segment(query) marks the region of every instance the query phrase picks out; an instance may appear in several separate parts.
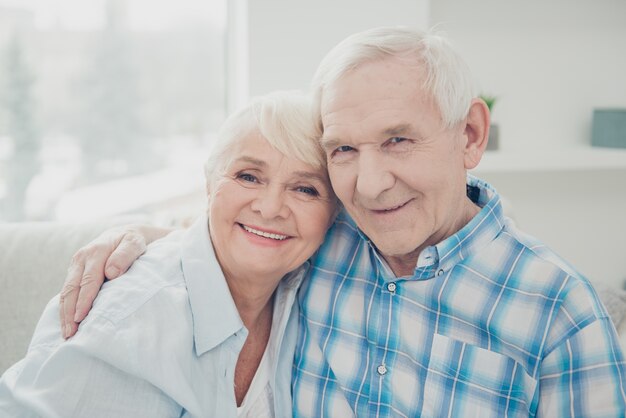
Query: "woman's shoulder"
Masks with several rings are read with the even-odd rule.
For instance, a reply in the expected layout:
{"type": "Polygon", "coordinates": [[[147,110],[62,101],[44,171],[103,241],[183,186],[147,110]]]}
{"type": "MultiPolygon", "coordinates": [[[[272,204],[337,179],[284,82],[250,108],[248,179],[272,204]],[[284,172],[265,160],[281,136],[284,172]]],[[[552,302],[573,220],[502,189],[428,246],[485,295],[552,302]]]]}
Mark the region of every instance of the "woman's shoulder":
{"type": "Polygon", "coordinates": [[[105,283],[94,302],[90,315],[103,317],[114,324],[124,320],[130,316],[147,313],[149,317],[159,317],[166,308],[170,315],[177,314],[184,314],[189,303],[185,282],[181,265],[180,241],[164,240],[156,242],[148,247],[146,253],[136,260],[128,271],[117,279],[105,283]]]}

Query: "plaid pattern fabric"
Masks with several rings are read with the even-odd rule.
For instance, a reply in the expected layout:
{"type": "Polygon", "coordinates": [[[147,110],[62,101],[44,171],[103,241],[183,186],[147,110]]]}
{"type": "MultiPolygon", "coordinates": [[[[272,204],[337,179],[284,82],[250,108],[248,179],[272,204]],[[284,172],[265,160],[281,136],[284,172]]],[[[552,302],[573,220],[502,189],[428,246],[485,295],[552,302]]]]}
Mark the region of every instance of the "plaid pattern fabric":
{"type": "Polygon", "coordinates": [[[396,278],[368,240],[345,213],[341,214],[314,260],[311,275],[300,291],[300,327],[293,374],[294,414],[300,417],[583,417],[625,417],[626,367],[614,327],[591,285],[569,265],[540,243],[516,230],[512,222],[503,216],[499,195],[487,184],[468,175],[468,187],[477,192],[477,202],[482,211],[459,232],[421,254],[413,277],[396,278]]]}

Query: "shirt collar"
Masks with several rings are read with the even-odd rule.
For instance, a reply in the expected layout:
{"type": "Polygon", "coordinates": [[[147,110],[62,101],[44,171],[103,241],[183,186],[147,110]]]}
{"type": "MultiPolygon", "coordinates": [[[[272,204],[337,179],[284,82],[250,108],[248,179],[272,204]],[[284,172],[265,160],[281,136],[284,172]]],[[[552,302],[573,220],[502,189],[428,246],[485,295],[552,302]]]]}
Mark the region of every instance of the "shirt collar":
{"type": "MultiPolygon", "coordinates": [[[[181,246],[182,269],[188,292],[192,314],[195,349],[198,356],[222,343],[231,336],[245,328],[235,304],[216,256],[211,242],[208,227],[208,220],[207,216],[201,216],[185,233],[181,246]]],[[[304,265],[285,276],[279,284],[278,298],[282,300],[297,291],[310,264],[307,260],[304,265]]]]}
{"type": "Polygon", "coordinates": [[[193,324],[195,349],[198,356],[220,344],[244,327],[213,249],[208,230],[208,220],[206,216],[202,216],[192,225],[186,233],[181,244],[181,253],[182,267],[190,302],[193,324]]]}
{"type": "Polygon", "coordinates": [[[505,224],[500,197],[491,185],[475,177],[468,175],[467,182],[468,186],[476,188],[479,193],[475,202],[481,209],[478,214],[473,217],[471,221],[456,233],[435,246],[439,258],[436,275],[441,270],[446,272],[470,255],[474,254],[494,240],[501,232],[505,224]]]}
{"type": "MultiPolygon", "coordinates": [[[[420,253],[412,280],[424,280],[443,275],[464,259],[489,243],[499,234],[505,224],[500,197],[494,188],[486,182],[468,174],[467,176],[468,194],[475,197],[474,203],[481,208],[480,212],[472,218],[472,220],[456,233],[437,244],[426,248],[420,253]]],[[[366,236],[359,231],[375,253],[383,280],[388,281],[398,280],[382,257],[377,252],[373,244],[366,236]]]]}

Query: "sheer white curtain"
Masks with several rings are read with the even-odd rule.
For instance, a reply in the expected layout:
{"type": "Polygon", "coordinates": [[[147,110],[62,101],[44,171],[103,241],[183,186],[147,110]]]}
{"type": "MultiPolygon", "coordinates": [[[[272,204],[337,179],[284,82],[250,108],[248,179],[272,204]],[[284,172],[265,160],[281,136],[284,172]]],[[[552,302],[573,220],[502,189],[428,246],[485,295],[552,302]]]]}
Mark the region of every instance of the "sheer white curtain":
{"type": "Polygon", "coordinates": [[[225,116],[226,90],[225,56],[226,0],[0,0],[0,204],[0,221],[41,220],[85,220],[118,214],[139,212],[181,204],[191,194],[202,189],[202,163],[212,136],[225,116]]]}

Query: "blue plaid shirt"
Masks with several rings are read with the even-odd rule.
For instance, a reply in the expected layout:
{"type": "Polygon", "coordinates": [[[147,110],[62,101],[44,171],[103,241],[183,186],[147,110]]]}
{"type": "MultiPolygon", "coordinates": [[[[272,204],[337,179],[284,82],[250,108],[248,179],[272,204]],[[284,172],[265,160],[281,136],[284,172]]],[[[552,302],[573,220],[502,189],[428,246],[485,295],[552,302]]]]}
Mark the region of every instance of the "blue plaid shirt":
{"type": "Polygon", "coordinates": [[[341,214],[314,260],[311,276],[300,291],[300,328],[293,375],[294,414],[299,417],[514,417],[625,417],[626,367],[614,327],[591,285],[564,261],[536,240],[520,232],[503,214],[499,195],[487,184],[468,175],[468,189],[477,192],[474,200],[483,209],[459,232],[421,253],[413,276],[397,278],[369,241],[345,212],[341,214]]]}

